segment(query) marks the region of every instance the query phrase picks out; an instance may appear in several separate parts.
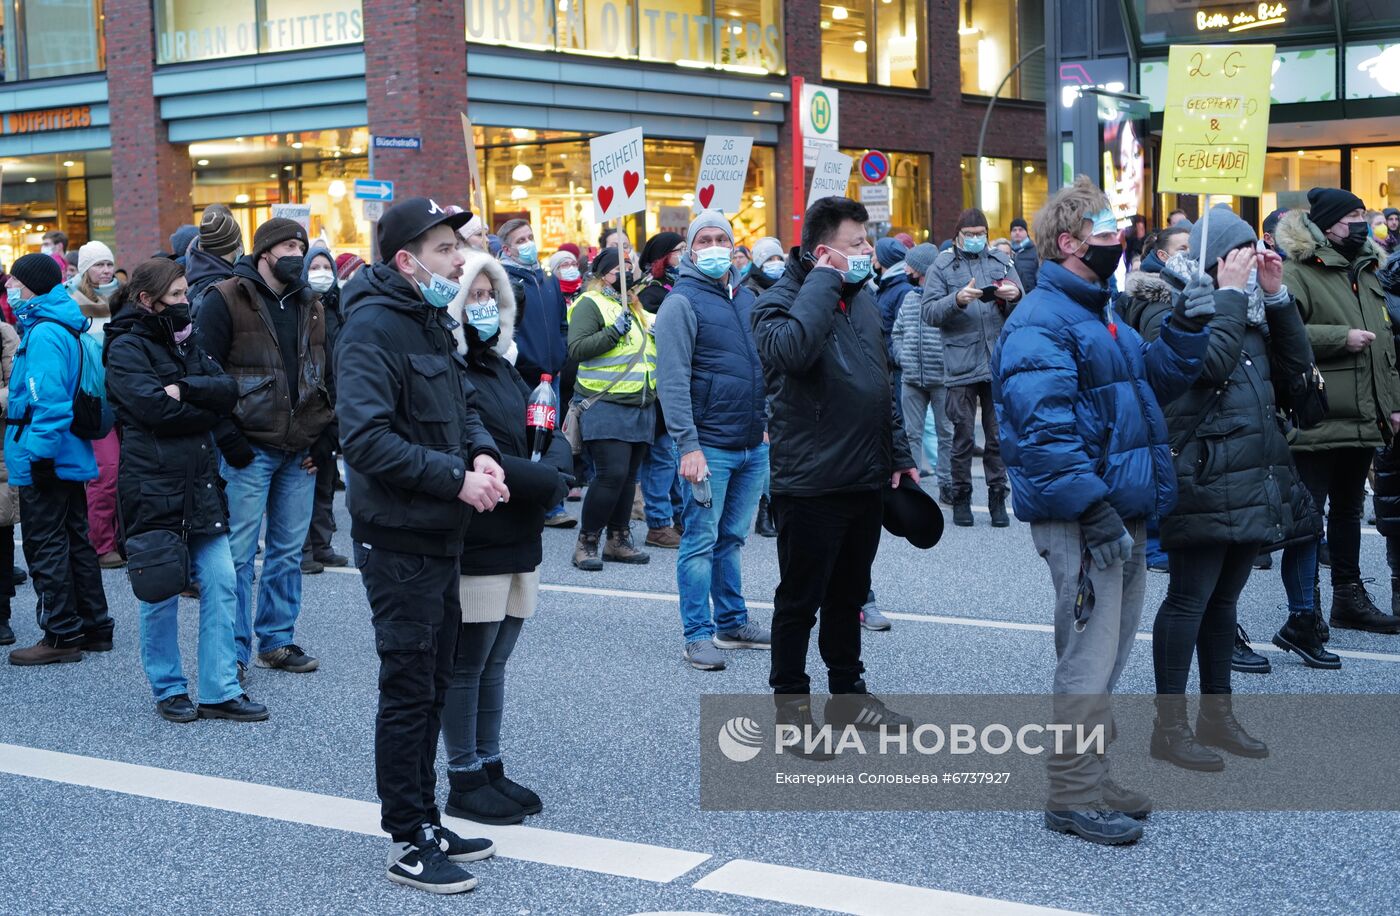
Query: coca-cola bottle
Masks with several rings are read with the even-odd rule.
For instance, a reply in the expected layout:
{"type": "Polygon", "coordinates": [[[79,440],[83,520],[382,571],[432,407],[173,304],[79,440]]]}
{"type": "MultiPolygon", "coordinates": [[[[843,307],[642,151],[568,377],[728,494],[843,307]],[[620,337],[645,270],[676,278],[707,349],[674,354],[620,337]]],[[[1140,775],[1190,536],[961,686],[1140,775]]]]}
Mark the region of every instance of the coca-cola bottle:
{"type": "Polygon", "coordinates": [[[558,402],[552,386],[552,375],[542,374],[538,385],[531,394],[527,406],[526,416],[527,442],[531,452],[530,460],[538,462],[549,447],[557,424],[557,412],[558,402]]]}

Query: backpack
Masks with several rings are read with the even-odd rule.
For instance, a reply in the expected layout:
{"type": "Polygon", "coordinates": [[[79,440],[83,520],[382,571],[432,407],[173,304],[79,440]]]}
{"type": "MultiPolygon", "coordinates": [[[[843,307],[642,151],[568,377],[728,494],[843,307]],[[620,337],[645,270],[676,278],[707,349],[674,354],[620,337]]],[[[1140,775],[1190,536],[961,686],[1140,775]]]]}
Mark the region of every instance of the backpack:
{"type": "Polygon", "coordinates": [[[103,439],[111,430],[115,422],[115,417],[107,399],[102,341],[93,335],[73,328],[65,323],[49,318],[38,318],[34,323],[51,323],[64,329],[76,338],[79,346],[79,378],[73,401],[73,419],[69,430],[77,437],[92,441],[103,439]]]}

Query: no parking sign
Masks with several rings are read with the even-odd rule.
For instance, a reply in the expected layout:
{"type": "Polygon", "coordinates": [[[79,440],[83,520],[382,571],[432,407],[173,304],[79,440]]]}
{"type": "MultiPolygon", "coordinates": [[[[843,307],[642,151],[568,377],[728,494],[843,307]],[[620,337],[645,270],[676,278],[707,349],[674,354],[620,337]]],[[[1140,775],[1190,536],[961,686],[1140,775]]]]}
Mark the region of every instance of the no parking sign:
{"type": "Polygon", "coordinates": [[[876,184],[885,181],[889,174],[890,164],[887,155],[877,150],[870,150],[860,160],[859,169],[861,177],[869,183],[876,184]]]}

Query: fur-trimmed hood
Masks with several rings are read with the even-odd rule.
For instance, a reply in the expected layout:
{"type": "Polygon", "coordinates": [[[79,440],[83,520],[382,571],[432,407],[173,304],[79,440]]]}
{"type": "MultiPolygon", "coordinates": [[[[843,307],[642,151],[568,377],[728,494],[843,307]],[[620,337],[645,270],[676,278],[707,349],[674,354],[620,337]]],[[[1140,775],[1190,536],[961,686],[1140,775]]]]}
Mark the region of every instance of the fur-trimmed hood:
{"type": "Polygon", "coordinates": [[[501,263],[489,255],[472,248],[467,248],[462,252],[466,260],[459,281],[461,290],[448,305],[449,314],[460,325],[454,331],[459,353],[466,355],[467,346],[463,324],[463,308],[468,288],[483,270],[491,280],[499,312],[500,328],[499,335],[493,349],[513,364],[515,347],[513,343],[517,306],[508,275],[501,263]]]}
{"type": "Polygon", "coordinates": [[[1174,291],[1167,281],[1163,278],[1160,272],[1149,272],[1140,270],[1131,272],[1125,278],[1123,291],[1126,296],[1153,302],[1161,302],[1170,301],[1174,291]]]}
{"type": "MultiPolygon", "coordinates": [[[[1287,212],[1279,221],[1274,232],[1275,242],[1288,258],[1304,263],[1312,260],[1321,246],[1331,247],[1326,238],[1323,230],[1318,227],[1308,218],[1307,211],[1300,209],[1295,209],[1287,212]]],[[[1366,248],[1382,265],[1388,256],[1376,243],[1373,239],[1367,238],[1366,248]]]]}

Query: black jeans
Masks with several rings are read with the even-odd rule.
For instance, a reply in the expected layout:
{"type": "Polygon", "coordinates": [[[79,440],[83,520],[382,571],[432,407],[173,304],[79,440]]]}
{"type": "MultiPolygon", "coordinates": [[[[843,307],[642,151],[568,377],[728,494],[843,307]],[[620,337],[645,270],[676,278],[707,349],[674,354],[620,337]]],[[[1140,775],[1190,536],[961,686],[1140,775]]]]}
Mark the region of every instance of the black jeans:
{"type": "Polygon", "coordinates": [[[1200,670],[1200,686],[1202,694],[1227,694],[1231,692],[1231,659],[1235,637],[1237,600],[1248,579],[1259,550],[1260,544],[1210,544],[1195,548],[1168,551],[1170,576],[1167,595],[1158,611],[1153,627],[1153,664],[1158,694],[1184,694],[1194,649],[1200,670]]]}
{"type": "Polygon", "coordinates": [[[594,477],[586,492],[582,507],[582,530],[589,533],[598,533],[605,527],[616,531],[630,528],[631,513],[639,467],[649,448],[648,443],[635,443],[609,439],[584,442],[594,464],[594,477]]]}
{"type": "Polygon", "coordinates": [[[990,382],[980,383],[946,388],[947,413],[953,425],[951,474],[954,492],[961,496],[970,496],[973,487],[971,470],[975,440],[975,428],[979,403],[985,442],[983,460],[986,483],[989,490],[1007,490],[1007,474],[1000,452],[999,434],[990,382]]]}
{"type": "Polygon", "coordinates": [[[110,639],[114,626],[109,614],[96,554],[89,541],[85,486],[81,483],[61,481],[53,484],[19,487],[23,547],[38,600],[37,619],[48,645],[59,647],[76,646],[87,638],[110,639]]]}
{"type": "Polygon", "coordinates": [[[8,623],[11,618],[11,600],[15,595],[14,572],[14,526],[0,526],[0,623],[8,623]]]}
{"type": "Polygon", "coordinates": [[[368,551],[361,571],[370,606],[379,660],[379,701],[375,732],[376,784],[381,803],[381,826],[397,842],[407,841],[423,823],[440,823],[435,800],[435,764],[442,709],[452,677],[453,660],[461,621],[458,556],[432,557],[373,548],[368,551]]]}
{"type": "Polygon", "coordinates": [[[769,687],[777,694],[803,694],[811,692],[806,667],[809,637],[820,608],[819,652],[827,667],[830,693],[865,693],[860,648],[860,611],[869,593],[871,568],[879,543],[883,510],[882,493],[875,491],[808,497],[773,495],[771,503],[776,528],[780,578],[775,594],[769,687]]]}
{"type": "Polygon", "coordinates": [[[314,558],[333,553],[332,536],[336,528],[333,513],[335,487],[339,474],[337,463],[333,459],[322,466],[318,466],[314,484],[314,497],[312,514],[303,553],[314,558]]]}
{"type": "Polygon", "coordinates": [[[1295,464],[1301,480],[1310,493],[1318,510],[1327,505],[1327,539],[1331,560],[1331,581],[1334,586],[1360,581],[1359,557],[1361,520],[1364,508],[1366,478],[1375,455],[1374,448],[1343,448],[1317,452],[1294,452],[1295,464]]]}

